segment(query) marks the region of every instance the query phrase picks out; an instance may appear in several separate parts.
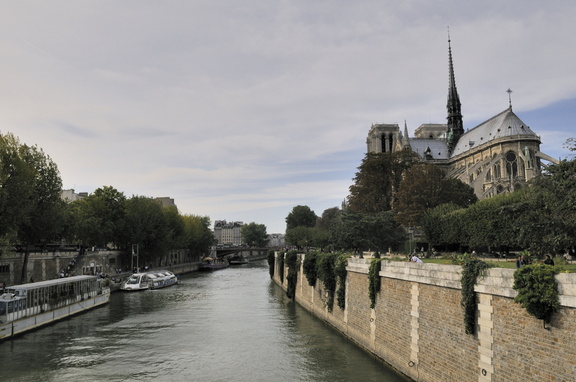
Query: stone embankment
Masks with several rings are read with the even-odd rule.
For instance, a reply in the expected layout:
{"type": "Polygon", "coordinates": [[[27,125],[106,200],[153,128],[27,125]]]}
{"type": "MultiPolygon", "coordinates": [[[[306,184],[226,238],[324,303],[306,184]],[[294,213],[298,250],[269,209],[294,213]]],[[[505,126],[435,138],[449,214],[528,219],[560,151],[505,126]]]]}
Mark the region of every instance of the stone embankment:
{"type": "MultiPolygon", "coordinates": [[[[481,382],[496,381],[517,382],[536,381],[575,381],[576,371],[576,274],[559,274],[556,278],[559,287],[561,308],[553,317],[552,322],[544,327],[543,322],[528,314],[524,308],[513,301],[516,291],[512,288],[514,269],[491,268],[485,277],[479,280],[475,288],[478,298],[476,335],[465,334],[461,295],[461,267],[456,265],[422,264],[404,262],[382,261],[381,284],[374,309],[370,308],[368,271],[371,259],[350,258],[348,262],[347,270],[345,310],[341,310],[335,303],[332,313],[326,308],[326,291],[319,280],[315,287],[309,286],[301,266],[297,280],[295,300],[313,314],[327,322],[359,345],[414,381],[477,381],[481,382]]],[[[275,272],[274,281],[286,289],[288,280],[280,280],[279,273],[275,272]]],[[[279,264],[277,257],[275,271],[279,264]]]]}

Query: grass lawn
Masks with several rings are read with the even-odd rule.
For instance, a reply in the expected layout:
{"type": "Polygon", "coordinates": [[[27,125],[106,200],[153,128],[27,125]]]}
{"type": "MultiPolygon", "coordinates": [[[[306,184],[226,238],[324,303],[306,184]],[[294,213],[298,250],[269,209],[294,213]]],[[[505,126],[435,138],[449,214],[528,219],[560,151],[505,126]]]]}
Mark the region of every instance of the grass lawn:
{"type": "MultiPolygon", "coordinates": [[[[487,259],[486,261],[494,267],[506,268],[511,269],[516,269],[515,259],[511,259],[508,261],[491,261],[487,259]]],[[[434,259],[422,259],[424,263],[447,264],[449,265],[454,263],[449,259],[444,259],[436,258],[434,259]]],[[[572,264],[560,265],[557,267],[562,271],[572,272],[576,272],[576,263],[570,263],[572,264]]]]}

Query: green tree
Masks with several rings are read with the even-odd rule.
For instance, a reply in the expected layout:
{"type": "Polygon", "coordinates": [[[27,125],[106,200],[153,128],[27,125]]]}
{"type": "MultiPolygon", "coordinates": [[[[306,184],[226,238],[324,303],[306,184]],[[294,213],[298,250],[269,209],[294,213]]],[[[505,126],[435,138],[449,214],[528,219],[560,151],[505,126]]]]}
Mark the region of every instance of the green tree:
{"type": "Polygon", "coordinates": [[[316,214],[307,206],[298,205],[293,208],[286,218],[287,230],[301,226],[306,227],[314,227],[318,218],[316,214]]]}
{"type": "Polygon", "coordinates": [[[26,282],[28,254],[30,245],[43,245],[55,239],[60,239],[63,231],[62,219],[63,203],[60,197],[62,189],[62,183],[57,166],[44,151],[36,146],[21,144],[19,140],[11,134],[0,135],[0,238],[4,244],[18,240],[20,244],[24,244],[25,248],[21,278],[21,282],[26,282]]]}
{"type": "Polygon", "coordinates": [[[251,223],[243,225],[241,229],[241,233],[244,243],[252,247],[267,247],[269,240],[268,235],[266,231],[266,226],[263,224],[257,224],[251,221],[251,223]]]}
{"type": "Polygon", "coordinates": [[[458,179],[446,178],[445,172],[437,166],[432,164],[416,164],[406,171],[405,175],[400,184],[397,192],[394,204],[394,209],[397,213],[396,219],[405,227],[419,227],[423,216],[427,210],[445,203],[452,203],[461,207],[465,207],[477,201],[473,188],[465,184],[458,179]]]}
{"type": "Polygon", "coordinates": [[[73,218],[76,223],[76,237],[79,242],[86,246],[105,246],[109,243],[113,243],[119,245],[124,241],[123,227],[126,210],[126,198],[123,193],[110,186],[105,186],[96,190],[89,196],[80,200],[71,203],[73,218]]]}
{"type": "Polygon", "coordinates": [[[184,224],[184,241],[190,253],[190,261],[198,261],[202,258],[210,253],[211,248],[216,242],[213,232],[210,229],[210,218],[206,216],[190,215],[183,215],[182,217],[184,224]]]}
{"type": "Polygon", "coordinates": [[[333,207],[325,210],[324,211],[318,220],[317,218],[316,227],[321,230],[328,231],[331,227],[332,223],[337,220],[340,215],[342,211],[337,207],[333,207]]]}
{"type": "Polygon", "coordinates": [[[412,165],[418,161],[417,155],[407,150],[390,153],[367,153],[360,166],[354,179],[354,184],[350,186],[350,193],[348,197],[348,209],[359,212],[372,213],[387,211],[391,210],[393,202],[394,194],[397,191],[404,174],[412,165]]]}
{"type": "Polygon", "coordinates": [[[315,230],[313,228],[304,226],[298,226],[286,230],[285,240],[287,244],[294,245],[299,249],[301,249],[313,245],[314,241],[314,234],[315,230]]]}
{"type": "Polygon", "coordinates": [[[132,244],[138,244],[139,248],[140,264],[155,264],[157,260],[166,255],[173,244],[170,240],[168,224],[161,205],[152,198],[141,196],[133,196],[125,201],[125,213],[122,228],[124,248],[130,248],[132,244]]]}
{"type": "Polygon", "coordinates": [[[368,214],[351,211],[345,211],[340,217],[337,222],[333,224],[331,232],[334,245],[338,248],[344,249],[361,250],[373,250],[386,251],[390,248],[397,248],[406,238],[403,230],[395,220],[393,211],[388,211],[375,214],[368,214]]]}

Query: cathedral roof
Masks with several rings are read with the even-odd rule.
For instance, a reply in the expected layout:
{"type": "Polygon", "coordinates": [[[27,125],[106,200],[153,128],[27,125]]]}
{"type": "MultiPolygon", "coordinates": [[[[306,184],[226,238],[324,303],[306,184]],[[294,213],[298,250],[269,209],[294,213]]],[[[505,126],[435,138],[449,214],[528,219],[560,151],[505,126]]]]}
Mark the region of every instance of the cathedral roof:
{"type": "Polygon", "coordinates": [[[537,137],[537,135],[514,113],[511,107],[484,122],[463,134],[456,145],[452,154],[454,156],[464,153],[473,148],[495,139],[506,137],[526,135],[537,137]]]}
{"type": "Polygon", "coordinates": [[[431,157],[428,159],[444,159],[444,160],[449,158],[447,140],[445,139],[423,138],[412,138],[409,140],[411,149],[421,157],[425,158],[428,153],[431,157]]]}

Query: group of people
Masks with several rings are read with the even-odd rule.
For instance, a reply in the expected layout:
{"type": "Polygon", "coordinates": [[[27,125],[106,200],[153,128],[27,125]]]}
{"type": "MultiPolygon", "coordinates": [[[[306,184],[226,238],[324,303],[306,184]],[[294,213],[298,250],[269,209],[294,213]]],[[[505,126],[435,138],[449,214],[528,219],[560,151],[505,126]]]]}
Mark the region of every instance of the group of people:
{"type": "MultiPolygon", "coordinates": [[[[530,264],[529,260],[525,258],[524,254],[517,257],[516,264],[516,268],[518,269],[525,265],[526,265],[530,264]]],[[[555,264],[553,260],[550,255],[545,255],[545,259],[543,260],[543,264],[554,266],[555,264]]]]}

